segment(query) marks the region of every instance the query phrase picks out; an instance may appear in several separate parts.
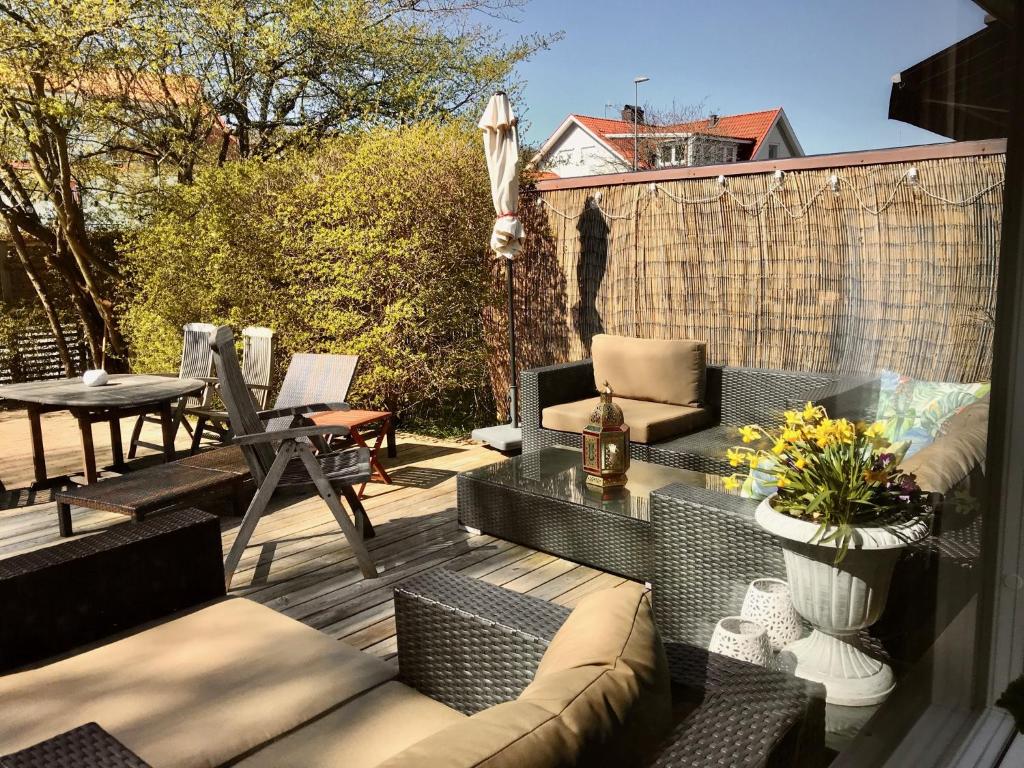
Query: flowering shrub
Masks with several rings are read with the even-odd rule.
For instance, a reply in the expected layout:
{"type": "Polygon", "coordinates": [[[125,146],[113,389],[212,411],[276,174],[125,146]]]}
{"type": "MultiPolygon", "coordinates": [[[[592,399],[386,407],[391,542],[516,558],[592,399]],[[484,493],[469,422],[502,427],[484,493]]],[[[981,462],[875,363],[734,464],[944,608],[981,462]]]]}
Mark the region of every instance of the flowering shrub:
{"type": "MultiPolygon", "coordinates": [[[[853,526],[888,526],[905,522],[928,512],[927,499],[913,475],[902,472],[899,467],[909,443],[891,444],[883,435],[883,423],[869,424],[829,418],[824,408],[808,403],[802,411],[785,411],[783,424],[773,430],[754,425],[740,427],[739,433],[744,445],[728,450],[727,457],[733,467],[747,465],[773,477],[778,492],[771,502],[773,510],[818,523],[818,528],[810,543],[836,543],[837,550],[836,563],[843,558],[853,539],[853,526]]],[[[733,490],[741,484],[739,477],[734,475],[725,479],[725,486],[733,490]]]]}
{"type": "Polygon", "coordinates": [[[279,378],[293,353],[318,352],[361,355],[351,397],[353,404],[396,411],[407,427],[442,433],[460,433],[493,418],[494,408],[487,377],[487,352],[483,334],[483,311],[492,304],[488,239],[494,216],[479,130],[453,123],[445,126],[426,124],[395,130],[381,129],[325,141],[313,151],[287,153],[271,161],[247,160],[200,172],[193,185],[171,187],[157,201],[144,227],[128,236],[121,250],[129,277],[123,292],[123,327],[130,344],[134,371],[176,370],[181,348],[181,325],[193,321],[273,327],[279,378]]]}

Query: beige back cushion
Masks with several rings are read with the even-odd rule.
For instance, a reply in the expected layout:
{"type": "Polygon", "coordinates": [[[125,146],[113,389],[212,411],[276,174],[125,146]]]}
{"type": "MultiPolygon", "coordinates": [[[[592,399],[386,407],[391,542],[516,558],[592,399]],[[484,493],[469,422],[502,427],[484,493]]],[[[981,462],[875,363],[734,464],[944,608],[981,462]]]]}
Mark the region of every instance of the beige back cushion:
{"type": "Polygon", "coordinates": [[[493,707],[424,740],[383,764],[389,768],[565,768],[572,766],[628,766],[641,764],[670,726],[671,706],[667,665],[650,606],[642,587],[631,583],[584,598],[554,638],[539,667],[533,682],[517,700],[493,707]]]}
{"type": "Polygon", "coordinates": [[[592,340],[592,356],[596,388],[602,392],[606,381],[615,394],[625,398],[691,406],[699,405],[703,402],[706,370],[706,346],[704,342],[688,340],[654,340],[598,334],[592,340]]]}
{"type": "Polygon", "coordinates": [[[901,466],[904,471],[915,475],[918,483],[923,490],[948,493],[967,477],[975,468],[984,465],[986,450],[989,413],[989,400],[984,399],[970,405],[949,418],[942,428],[940,435],[931,443],[905,460],[901,466]]]}

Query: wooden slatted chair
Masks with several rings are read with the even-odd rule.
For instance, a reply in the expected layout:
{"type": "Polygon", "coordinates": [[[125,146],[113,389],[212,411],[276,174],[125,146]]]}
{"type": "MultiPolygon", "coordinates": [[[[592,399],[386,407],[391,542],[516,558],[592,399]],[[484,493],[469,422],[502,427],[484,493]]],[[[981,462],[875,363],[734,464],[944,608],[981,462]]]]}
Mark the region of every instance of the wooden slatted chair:
{"type": "Polygon", "coordinates": [[[349,409],[343,402],[309,404],[257,413],[239,365],[232,330],[223,325],[209,338],[218,374],[220,394],[227,408],[236,443],[241,447],[258,488],[244,516],[225,563],[225,581],[229,588],[235,570],[259,520],[276,490],[287,488],[293,490],[315,488],[333,514],[355,555],[364,578],[377,577],[377,569],[362,540],[373,535],[372,527],[353,486],[368,481],[371,475],[370,454],[364,447],[314,454],[312,445],[302,438],[319,438],[323,428],[312,425],[296,426],[269,432],[264,419],[297,419],[308,413],[349,409]],[[340,491],[352,509],[355,521],[350,520],[337,495],[340,491]]]}
{"type": "MultiPolygon", "coordinates": [[[[265,408],[269,394],[272,369],[274,331],[268,328],[250,326],[242,330],[243,343],[242,370],[244,379],[256,406],[261,410],[265,408]]],[[[185,417],[193,416],[198,420],[192,432],[191,455],[196,453],[204,436],[213,435],[223,443],[230,442],[232,435],[229,416],[226,410],[205,406],[185,408],[185,417]]],[[[336,399],[344,401],[344,396],[336,399]]]]}
{"type": "MultiPolygon", "coordinates": [[[[212,385],[217,380],[211,378],[213,357],[209,342],[210,333],[218,327],[208,323],[189,323],[183,326],[184,335],[182,355],[178,373],[178,378],[194,378],[203,380],[212,385]]],[[[185,409],[208,407],[211,399],[211,389],[209,385],[200,396],[189,396],[178,403],[175,418],[175,434],[185,409]]],[[[159,416],[152,415],[143,415],[138,417],[133,430],[129,447],[128,458],[134,458],[139,445],[156,448],[162,447],[140,442],[140,437],[143,425],[147,422],[160,424],[159,416]]],[[[184,421],[187,430],[191,433],[191,426],[184,421]]]]}
{"type": "MultiPolygon", "coordinates": [[[[359,355],[316,354],[305,353],[294,355],[291,359],[274,405],[275,409],[292,408],[308,403],[329,402],[347,402],[349,390],[357,369],[359,355]]],[[[287,419],[279,418],[271,421],[268,428],[273,430],[293,426],[287,419]]]]}

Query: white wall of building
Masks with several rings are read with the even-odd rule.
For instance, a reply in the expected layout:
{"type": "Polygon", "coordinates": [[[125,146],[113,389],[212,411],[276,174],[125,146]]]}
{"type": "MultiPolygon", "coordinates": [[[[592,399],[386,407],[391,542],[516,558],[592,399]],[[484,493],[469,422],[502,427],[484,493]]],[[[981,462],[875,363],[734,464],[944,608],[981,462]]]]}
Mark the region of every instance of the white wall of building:
{"type": "Polygon", "coordinates": [[[793,148],[786,139],[780,127],[780,120],[776,122],[769,131],[756,156],[750,158],[753,160],[766,160],[770,159],[770,145],[774,144],[778,146],[778,153],[775,159],[788,158],[794,156],[793,148]]]}
{"type": "Polygon", "coordinates": [[[568,178],[626,171],[630,169],[621,158],[596,141],[592,136],[574,123],[565,132],[555,144],[539,166],[540,171],[551,171],[564,178],[568,178]]]}

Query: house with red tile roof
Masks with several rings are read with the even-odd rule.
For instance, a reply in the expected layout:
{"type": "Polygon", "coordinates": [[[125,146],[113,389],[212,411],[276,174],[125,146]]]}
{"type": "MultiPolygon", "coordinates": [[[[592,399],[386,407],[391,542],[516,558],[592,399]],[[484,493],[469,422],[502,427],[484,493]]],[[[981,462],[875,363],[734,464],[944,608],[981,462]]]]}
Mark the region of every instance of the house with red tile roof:
{"type": "Polygon", "coordinates": [[[636,168],[641,169],[675,166],[697,166],[802,156],[804,152],[782,108],[732,115],[711,115],[706,119],[663,125],[651,125],[645,122],[642,108],[626,105],[619,120],[570,114],[542,146],[532,163],[537,172],[548,178],[559,177],[563,178],[629,171],[634,168],[634,146],[637,150],[636,168]],[[634,132],[634,108],[636,112],[636,128],[634,132]]]}

